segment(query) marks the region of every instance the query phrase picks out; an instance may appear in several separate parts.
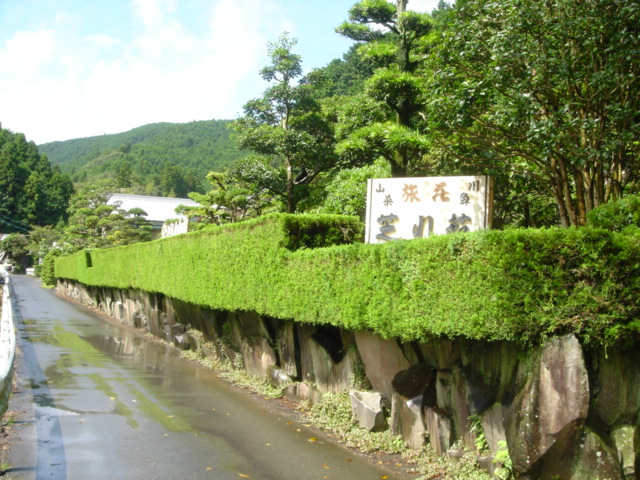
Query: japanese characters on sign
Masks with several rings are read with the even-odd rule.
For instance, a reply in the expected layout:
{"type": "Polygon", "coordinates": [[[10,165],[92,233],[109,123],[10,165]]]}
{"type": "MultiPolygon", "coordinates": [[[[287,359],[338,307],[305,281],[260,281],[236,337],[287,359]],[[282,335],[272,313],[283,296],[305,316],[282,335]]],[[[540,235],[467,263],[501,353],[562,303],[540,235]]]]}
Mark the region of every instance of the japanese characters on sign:
{"type": "Polygon", "coordinates": [[[492,179],[488,176],[456,176],[452,177],[428,177],[369,179],[368,186],[366,228],[366,243],[378,243],[396,240],[428,237],[432,235],[472,231],[490,228],[493,202],[492,179]]]}

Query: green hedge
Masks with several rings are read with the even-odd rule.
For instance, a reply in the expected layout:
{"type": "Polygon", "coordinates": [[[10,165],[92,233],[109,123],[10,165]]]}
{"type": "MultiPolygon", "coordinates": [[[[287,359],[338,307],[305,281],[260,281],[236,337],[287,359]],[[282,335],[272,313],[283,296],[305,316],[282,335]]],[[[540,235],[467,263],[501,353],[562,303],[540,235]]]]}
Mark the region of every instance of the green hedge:
{"type": "Polygon", "coordinates": [[[538,341],[548,336],[574,331],[587,342],[607,345],[635,339],[639,331],[638,298],[640,291],[640,237],[591,228],[493,231],[451,235],[374,245],[347,242],[362,236],[362,225],[351,217],[274,215],[253,221],[142,244],[77,254],[56,259],[56,277],[77,280],[83,284],[142,289],[221,310],[254,310],[262,314],[309,323],[319,323],[373,331],[386,337],[420,341],[436,336],[493,340],[538,341]],[[346,245],[325,247],[329,241],[346,245]]]}

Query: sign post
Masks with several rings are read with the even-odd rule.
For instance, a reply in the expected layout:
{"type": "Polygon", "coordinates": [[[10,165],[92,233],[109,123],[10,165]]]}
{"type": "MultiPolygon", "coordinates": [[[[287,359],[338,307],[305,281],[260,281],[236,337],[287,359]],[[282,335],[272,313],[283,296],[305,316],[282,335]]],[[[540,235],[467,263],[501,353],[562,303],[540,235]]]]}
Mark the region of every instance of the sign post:
{"type": "Polygon", "coordinates": [[[491,228],[493,201],[493,184],[490,176],[453,176],[449,177],[424,177],[368,179],[366,223],[366,243],[380,243],[402,239],[425,238],[431,235],[473,231],[491,228]]]}

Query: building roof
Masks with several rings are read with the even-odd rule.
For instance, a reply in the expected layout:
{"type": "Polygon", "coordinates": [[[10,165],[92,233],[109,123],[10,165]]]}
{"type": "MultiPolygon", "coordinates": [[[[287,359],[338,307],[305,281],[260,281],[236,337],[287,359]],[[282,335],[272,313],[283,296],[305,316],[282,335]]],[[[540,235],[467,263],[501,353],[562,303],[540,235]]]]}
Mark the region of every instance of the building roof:
{"type": "Polygon", "coordinates": [[[140,208],[146,212],[146,219],[152,222],[156,222],[163,223],[167,220],[171,219],[184,218],[184,216],[176,213],[175,210],[179,205],[194,206],[200,205],[191,199],[162,197],[122,194],[110,194],[108,204],[112,205],[116,202],[120,202],[120,208],[127,211],[134,208],[140,208]]]}

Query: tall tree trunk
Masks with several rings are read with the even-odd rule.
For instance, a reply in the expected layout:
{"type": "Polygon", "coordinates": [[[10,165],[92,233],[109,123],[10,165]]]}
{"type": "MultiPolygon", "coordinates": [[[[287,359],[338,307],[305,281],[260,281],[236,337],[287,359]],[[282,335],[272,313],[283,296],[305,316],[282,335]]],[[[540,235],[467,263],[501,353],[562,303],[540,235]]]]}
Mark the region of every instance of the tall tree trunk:
{"type": "Polygon", "coordinates": [[[589,202],[588,193],[585,188],[585,182],[584,175],[576,168],[573,173],[575,188],[576,202],[575,200],[576,208],[576,212],[575,225],[580,226],[584,226],[586,223],[586,214],[589,209],[588,206],[589,202]]]}
{"type": "Polygon", "coordinates": [[[407,177],[407,170],[404,158],[401,153],[396,153],[392,161],[390,161],[391,171],[392,177],[396,178],[399,177],[407,177]]]}
{"type": "Polygon", "coordinates": [[[406,33],[399,20],[400,20],[401,15],[405,13],[406,11],[408,0],[397,0],[397,23],[398,29],[400,36],[400,49],[398,63],[402,71],[409,71],[410,68],[409,63],[409,53],[406,42],[406,33]]]}

